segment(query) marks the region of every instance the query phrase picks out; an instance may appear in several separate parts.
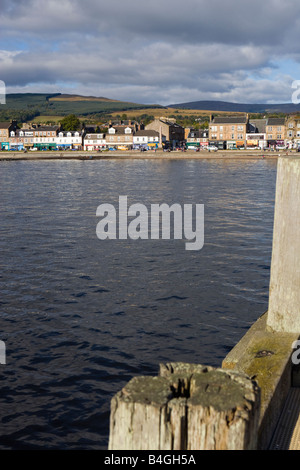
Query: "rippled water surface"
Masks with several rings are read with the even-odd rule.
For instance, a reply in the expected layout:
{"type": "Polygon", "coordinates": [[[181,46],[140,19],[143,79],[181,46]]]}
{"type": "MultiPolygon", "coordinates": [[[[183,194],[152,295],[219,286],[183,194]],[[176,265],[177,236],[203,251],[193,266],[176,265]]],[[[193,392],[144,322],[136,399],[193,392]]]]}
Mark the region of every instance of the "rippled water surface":
{"type": "Polygon", "coordinates": [[[6,345],[6,365],[0,365],[1,386],[0,403],[1,428],[0,449],[106,449],[108,440],[110,398],[134,375],[157,375],[159,362],[181,361],[220,366],[223,358],[267,307],[277,161],[181,160],[133,160],[75,161],[0,162],[0,250],[1,266],[0,277],[1,339],[6,345]],[[110,203],[117,207],[119,195],[127,195],[129,204],[141,203],[149,207],[153,203],[205,204],[205,244],[201,251],[186,251],[183,240],[99,240],[96,235],[96,210],[99,204],[110,203]]]}

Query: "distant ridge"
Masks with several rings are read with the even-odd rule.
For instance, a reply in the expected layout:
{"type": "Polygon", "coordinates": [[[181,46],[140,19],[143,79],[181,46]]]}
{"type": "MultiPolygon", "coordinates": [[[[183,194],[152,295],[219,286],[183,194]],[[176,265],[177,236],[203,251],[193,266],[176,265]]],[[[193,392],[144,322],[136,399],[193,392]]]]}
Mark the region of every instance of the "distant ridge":
{"type": "Polygon", "coordinates": [[[106,102],[121,102],[118,100],[116,100],[103,97],[87,96],[78,95],[72,94],[58,94],[54,96],[50,96],[49,99],[51,101],[90,101],[97,102],[95,101],[106,102]]]}
{"type": "Polygon", "coordinates": [[[256,113],[295,113],[300,112],[300,105],[296,105],[291,103],[277,104],[254,104],[236,103],[220,101],[197,101],[193,102],[189,102],[177,104],[172,104],[167,107],[180,109],[190,109],[210,111],[224,111],[233,112],[256,113]]]}

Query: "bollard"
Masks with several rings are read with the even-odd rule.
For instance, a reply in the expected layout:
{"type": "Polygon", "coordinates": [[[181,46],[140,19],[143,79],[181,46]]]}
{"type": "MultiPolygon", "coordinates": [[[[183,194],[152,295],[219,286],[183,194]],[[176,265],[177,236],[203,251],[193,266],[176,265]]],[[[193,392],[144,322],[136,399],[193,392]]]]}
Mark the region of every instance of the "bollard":
{"type": "Polygon", "coordinates": [[[300,248],[299,244],[300,236],[300,157],[296,156],[278,158],[275,211],[274,220],[273,241],[269,295],[269,303],[267,323],[267,327],[275,332],[300,333],[300,248]]]}
{"type": "Polygon", "coordinates": [[[135,377],[119,392],[113,397],[111,404],[109,450],[256,450],[260,403],[260,390],[256,383],[243,373],[194,364],[172,363],[160,366],[160,374],[156,377],[145,376],[135,377]]]}

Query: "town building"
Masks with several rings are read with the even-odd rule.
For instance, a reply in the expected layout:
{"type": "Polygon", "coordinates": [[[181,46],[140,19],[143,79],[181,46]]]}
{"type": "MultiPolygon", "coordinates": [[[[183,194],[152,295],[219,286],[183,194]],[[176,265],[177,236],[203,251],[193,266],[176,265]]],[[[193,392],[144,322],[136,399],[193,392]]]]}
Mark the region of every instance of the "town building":
{"type": "Polygon", "coordinates": [[[217,117],[211,116],[209,127],[209,141],[210,145],[214,145],[220,149],[233,149],[244,148],[246,145],[246,136],[248,129],[249,119],[248,115],[244,116],[217,117]]]}
{"type": "Polygon", "coordinates": [[[162,146],[162,136],[164,135],[166,138],[166,143],[171,147],[181,146],[184,145],[185,139],[185,132],[183,127],[176,123],[175,119],[161,117],[156,119],[144,127],[147,130],[153,130],[159,133],[160,137],[160,146],[162,146]]]}
{"type": "Polygon", "coordinates": [[[18,122],[13,120],[12,122],[0,122],[0,150],[10,150],[10,133],[18,128],[17,123],[18,122]]]}
{"type": "MultiPolygon", "coordinates": [[[[141,150],[142,149],[149,150],[158,149],[160,144],[160,135],[157,131],[149,129],[145,129],[143,130],[139,130],[134,133],[133,138],[133,149],[141,150]]],[[[166,141],[166,137],[162,134],[162,144],[164,145],[166,141]]]]}
{"type": "Polygon", "coordinates": [[[291,149],[294,149],[300,147],[300,116],[294,115],[292,115],[287,118],[286,123],[286,146],[291,149]]]}
{"type": "Polygon", "coordinates": [[[205,148],[208,146],[209,140],[209,133],[208,129],[202,130],[204,129],[195,130],[197,129],[190,129],[190,131],[187,137],[186,141],[186,145],[187,149],[196,149],[205,148]]]}
{"type": "Polygon", "coordinates": [[[95,151],[102,150],[106,148],[106,134],[102,133],[87,133],[84,137],[83,142],[83,146],[85,151],[95,151]]]}
{"type": "Polygon", "coordinates": [[[254,120],[250,120],[249,122],[248,131],[246,135],[246,147],[250,149],[260,148],[261,149],[265,149],[267,146],[266,132],[266,128],[267,120],[265,119],[256,119],[254,120]]]}
{"type": "Polygon", "coordinates": [[[32,148],[34,144],[33,129],[25,128],[20,128],[22,129],[17,129],[10,132],[10,136],[9,140],[10,144],[10,150],[26,150],[32,148]]]}
{"type": "Polygon", "coordinates": [[[273,148],[275,149],[279,147],[285,147],[286,129],[285,122],[285,118],[268,118],[266,123],[267,145],[269,148],[273,148]]]}
{"type": "Polygon", "coordinates": [[[122,126],[115,126],[109,127],[108,131],[106,134],[106,144],[108,148],[123,149],[131,149],[133,145],[133,128],[129,126],[125,126],[121,125],[122,126]]]}
{"type": "Polygon", "coordinates": [[[82,149],[83,139],[82,133],[78,131],[59,131],[55,139],[54,138],[56,148],[60,150],[72,149],[75,150],[80,150],[82,149]]]}
{"type": "Polygon", "coordinates": [[[60,128],[58,125],[52,126],[32,125],[33,135],[33,147],[41,150],[43,149],[48,150],[55,149],[57,144],[56,143],[56,139],[58,132],[60,128]]]}

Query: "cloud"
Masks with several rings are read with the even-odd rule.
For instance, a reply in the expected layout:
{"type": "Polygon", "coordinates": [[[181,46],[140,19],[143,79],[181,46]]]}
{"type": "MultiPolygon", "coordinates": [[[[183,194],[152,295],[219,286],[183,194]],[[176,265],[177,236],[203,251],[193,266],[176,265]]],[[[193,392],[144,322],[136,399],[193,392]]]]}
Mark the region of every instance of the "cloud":
{"type": "Polygon", "coordinates": [[[0,53],[0,79],[5,81],[8,90],[36,89],[43,86],[47,92],[58,87],[63,90],[86,90],[87,94],[98,94],[112,98],[147,103],[159,102],[163,104],[202,99],[231,99],[237,101],[290,101],[289,90],[293,80],[299,78],[285,72],[282,66],[285,58],[296,64],[300,59],[300,46],[298,40],[300,5],[297,0],[287,0],[283,3],[278,0],[253,1],[186,0],[184,4],[178,0],[153,0],[149,2],[112,0],[108,2],[96,0],[64,0],[3,0],[0,15],[1,29],[0,38],[3,49],[0,53]]]}

